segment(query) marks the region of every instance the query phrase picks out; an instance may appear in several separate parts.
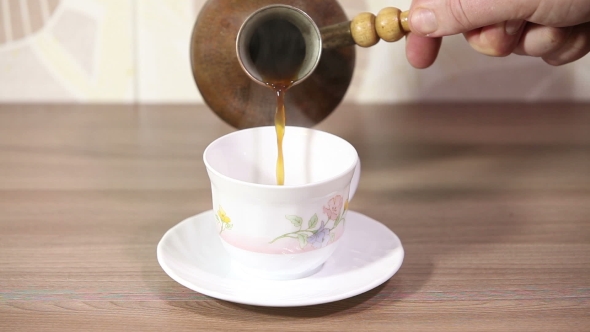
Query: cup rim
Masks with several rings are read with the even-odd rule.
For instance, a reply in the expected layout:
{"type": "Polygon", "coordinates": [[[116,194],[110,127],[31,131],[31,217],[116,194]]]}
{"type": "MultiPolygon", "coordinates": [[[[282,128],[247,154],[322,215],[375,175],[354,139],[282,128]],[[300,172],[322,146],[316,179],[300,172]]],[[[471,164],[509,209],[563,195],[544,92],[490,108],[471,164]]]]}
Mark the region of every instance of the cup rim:
{"type": "Polygon", "coordinates": [[[213,147],[213,145],[223,139],[227,139],[229,137],[242,134],[247,131],[257,131],[262,129],[267,130],[270,128],[274,130],[275,126],[263,126],[237,130],[217,138],[208,144],[203,153],[203,161],[207,170],[211,172],[220,178],[235,184],[255,188],[280,191],[302,189],[306,189],[324,185],[340,178],[345,174],[351,173],[352,175],[359,162],[359,157],[356,148],[348,141],[341,137],[325,131],[311,128],[296,126],[285,126],[285,134],[288,129],[304,131],[310,131],[317,132],[328,135],[340,140],[349,146],[356,156],[354,163],[338,174],[319,181],[307,183],[299,185],[260,184],[236,179],[223,174],[215,169],[211,165],[207,160],[207,154],[213,147]]]}

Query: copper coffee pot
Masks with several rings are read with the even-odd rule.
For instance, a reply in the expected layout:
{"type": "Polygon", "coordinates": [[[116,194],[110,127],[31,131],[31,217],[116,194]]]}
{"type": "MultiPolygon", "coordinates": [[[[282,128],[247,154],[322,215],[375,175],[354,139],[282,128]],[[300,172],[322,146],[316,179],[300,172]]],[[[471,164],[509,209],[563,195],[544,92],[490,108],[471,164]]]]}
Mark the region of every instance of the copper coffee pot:
{"type": "Polygon", "coordinates": [[[190,54],[193,75],[198,88],[206,103],[222,120],[239,129],[273,124],[276,107],[276,98],[274,92],[265,86],[252,63],[247,49],[254,28],[270,19],[286,20],[297,27],[302,34],[306,48],[306,54],[298,74],[285,97],[287,125],[310,127],[322,121],[334,110],[343,99],[352,78],[355,61],[355,45],[370,47],[382,39],[389,42],[397,41],[410,31],[407,21],[408,12],[402,12],[398,9],[389,7],[380,11],[377,16],[370,13],[361,13],[350,22],[336,0],[311,1],[301,0],[284,0],[280,1],[266,0],[209,0],[203,7],[197,19],[192,33],[190,54]]]}

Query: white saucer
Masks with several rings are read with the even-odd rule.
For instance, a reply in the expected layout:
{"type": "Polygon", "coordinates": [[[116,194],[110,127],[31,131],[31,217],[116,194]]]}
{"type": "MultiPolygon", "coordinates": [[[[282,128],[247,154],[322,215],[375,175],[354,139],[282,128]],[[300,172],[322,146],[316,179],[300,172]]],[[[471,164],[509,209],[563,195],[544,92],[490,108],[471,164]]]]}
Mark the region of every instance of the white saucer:
{"type": "Polygon", "coordinates": [[[261,279],[251,276],[232,266],[232,262],[216,235],[213,211],[208,211],[184,220],[166,232],[157,247],[157,258],[164,271],[173,279],[185,287],[211,297],[238,303],[262,306],[287,307],[321,304],[349,298],[375,288],[393,276],[399,269],[403,261],[404,251],[399,238],[390,230],[382,224],[362,214],[352,211],[347,212],[346,225],[347,229],[337,250],[316,274],[302,279],[280,281],[261,279]]]}

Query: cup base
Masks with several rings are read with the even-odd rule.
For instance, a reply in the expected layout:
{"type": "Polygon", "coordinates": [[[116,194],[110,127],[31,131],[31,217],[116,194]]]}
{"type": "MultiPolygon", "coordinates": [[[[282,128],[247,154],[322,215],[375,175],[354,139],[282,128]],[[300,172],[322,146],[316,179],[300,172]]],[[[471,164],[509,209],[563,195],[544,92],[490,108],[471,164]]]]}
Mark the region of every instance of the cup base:
{"type": "Polygon", "coordinates": [[[279,280],[288,280],[304,278],[314,274],[320,270],[324,264],[337,248],[339,241],[330,244],[325,247],[308,252],[293,254],[268,254],[249,251],[231,245],[222,239],[221,240],[222,245],[231,258],[232,265],[246,274],[262,279],[279,280]]]}
{"type": "Polygon", "coordinates": [[[246,274],[260,279],[275,280],[291,280],[304,278],[315,274],[321,270],[324,264],[323,263],[316,267],[306,271],[295,273],[288,274],[282,273],[271,273],[267,271],[261,271],[257,269],[250,268],[232,259],[232,264],[238,269],[246,274]]]}

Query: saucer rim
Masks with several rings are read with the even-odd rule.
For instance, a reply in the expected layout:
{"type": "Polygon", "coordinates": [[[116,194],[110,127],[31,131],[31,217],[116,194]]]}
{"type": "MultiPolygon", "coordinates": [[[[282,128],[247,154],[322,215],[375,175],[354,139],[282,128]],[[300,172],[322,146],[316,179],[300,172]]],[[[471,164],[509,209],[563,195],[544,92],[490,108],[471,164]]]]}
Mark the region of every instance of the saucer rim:
{"type": "MultiPolygon", "coordinates": [[[[163,245],[165,239],[184,223],[188,223],[195,219],[214,212],[210,209],[184,219],[176,224],[166,231],[158,243],[156,252],[158,263],[167,275],[176,282],[185,287],[191,290],[212,298],[239,304],[266,307],[298,307],[324,304],[338,301],[353,297],[362,294],[379,286],[387,281],[395,275],[400,269],[405,257],[405,251],[401,241],[397,235],[385,225],[378,221],[361,213],[351,210],[348,211],[349,217],[351,213],[361,218],[366,218],[368,222],[372,222],[376,223],[385,229],[398,241],[399,245],[396,249],[396,264],[391,266],[388,272],[383,274],[372,282],[368,283],[361,287],[357,287],[344,292],[331,295],[292,301],[278,300],[257,300],[249,298],[241,299],[228,293],[220,292],[207,288],[201,287],[196,283],[179,276],[166,262],[163,258],[163,245]]],[[[285,280],[269,280],[286,284],[296,281],[306,279],[285,280]]],[[[262,278],[252,277],[257,282],[268,281],[262,278]]],[[[352,273],[358,270],[344,272],[345,274],[352,273]]]]}

